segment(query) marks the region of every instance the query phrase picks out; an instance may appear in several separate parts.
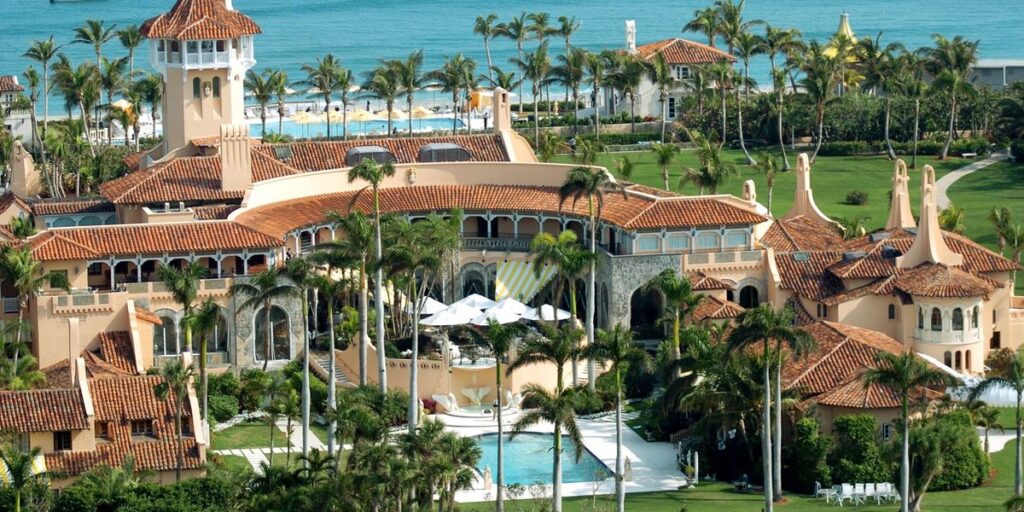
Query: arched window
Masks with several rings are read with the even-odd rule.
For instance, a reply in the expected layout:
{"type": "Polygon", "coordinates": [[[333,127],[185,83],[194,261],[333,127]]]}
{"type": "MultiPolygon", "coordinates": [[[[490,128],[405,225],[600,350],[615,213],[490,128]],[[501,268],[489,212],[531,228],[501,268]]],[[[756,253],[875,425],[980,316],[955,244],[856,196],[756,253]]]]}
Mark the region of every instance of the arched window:
{"type": "Polygon", "coordinates": [[[268,346],[267,342],[268,334],[266,308],[260,308],[255,317],[255,356],[257,361],[263,361],[269,356],[270,360],[290,360],[289,325],[289,319],[284,310],[277,306],[271,306],[270,313],[271,328],[270,333],[274,341],[268,346]]]}
{"type": "Polygon", "coordinates": [[[931,331],[942,331],[942,314],[938,308],[933,308],[931,314],[931,331]]]}
{"type": "MultiPolygon", "coordinates": [[[[207,348],[208,352],[227,352],[228,334],[227,319],[221,310],[217,316],[217,320],[213,330],[208,334],[207,343],[207,348]]],[[[201,337],[193,334],[192,351],[196,354],[200,353],[201,337]]]]}
{"type": "Polygon", "coordinates": [[[220,77],[214,77],[212,80],[212,91],[213,97],[219,98],[221,95],[221,84],[220,77]]]}
{"type": "Polygon", "coordinates": [[[955,331],[963,331],[964,327],[964,323],[963,312],[961,308],[954,308],[952,315],[952,329],[955,331]]]}
{"type": "Polygon", "coordinates": [[[979,319],[980,311],[978,306],[974,306],[972,315],[971,320],[971,324],[972,328],[978,328],[979,319]]]}
{"type": "Polygon", "coordinates": [[[971,370],[971,352],[972,351],[968,350],[965,353],[965,367],[967,370],[971,370]]]}
{"type": "Polygon", "coordinates": [[[896,317],[896,309],[895,305],[891,304],[888,307],[888,319],[895,319],[896,317]]]}
{"type": "Polygon", "coordinates": [[[955,369],[959,370],[960,369],[962,368],[962,355],[961,351],[956,351],[955,354],[955,369]]]}
{"type": "Polygon", "coordinates": [[[201,79],[197,77],[192,80],[192,90],[193,98],[201,98],[201,79]]]}
{"type": "Polygon", "coordinates": [[[948,367],[952,367],[952,353],[949,351],[945,351],[944,354],[943,358],[944,364],[948,367]]]}
{"type": "Polygon", "coordinates": [[[923,308],[919,307],[918,316],[918,328],[923,330],[924,326],[924,321],[923,308]]]}
{"type": "Polygon", "coordinates": [[[153,343],[154,355],[160,356],[173,355],[178,354],[178,345],[177,324],[173,312],[167,311],[163,311],[157,313],[161,319],[161,325],[154,325],[154,334],[153,343]]]}
{"type": "Polygon", "coordinates": [[[759,304],[759,294],[756,287],[748,285],[739,290],[739,302],[741,306],[747,309],[757,307],[759,304]]]}

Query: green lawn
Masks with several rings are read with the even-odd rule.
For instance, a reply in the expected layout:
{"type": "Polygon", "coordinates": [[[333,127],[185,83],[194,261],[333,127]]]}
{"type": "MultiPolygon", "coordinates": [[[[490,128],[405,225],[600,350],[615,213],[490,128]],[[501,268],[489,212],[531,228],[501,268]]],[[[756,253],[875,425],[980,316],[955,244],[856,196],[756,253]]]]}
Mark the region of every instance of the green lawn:
{"type": "Polygon", "coordinates": [[[948,194],[954,205],[965,209],[967,232],[973,239],[995,250],[997,249],[997,239],[987,217],[992,207],[1008,207],[1012,212],[1016,223],[1024,222],[1024,166],[1007,162],[1001,162],[961,178],[951,187],[948,194]]]}
{"type": "MultiPolygon", "coordinates": [[[[762,498],[759,494],[735,493],[730,485],[711,483],[690,490],[627,494],[627,509],[648,512],[679,512],[685,504],[687,512],[755,512],[762,509],[762,498]]],[[[1013,445],[1009,444],[1004,450],[992,455],[997,474],[992,480],[977,488],[959,491],[926,493],[922,508],[926,511],[990,512],[1002,510],[1002,503],[1012,495],[1013,473],[1013,445]]],[[[837,510],[835,505],[825,504],[823,500],[787,494],[785,503],[777,506],[777,510],[787,512],[812,512],[837,510]]],[[[593,510],[590,497],[564,499],[564,512],[581,512],[593,510]]],[[[855,510],[873,512],[891,512],[899,507],[892,504],[872,505],[855,506],[855,510]]],[[[457,509],[463,512],[493,510],[493,503],[472,503],[459,505],[457,509]]],[[[614,509],[613,496],[598,496],[598,506],[604,509],[614,509]]],[[[506,510],[530,510],[531,506],[524,504],[518,508],[514,504],[506,506],[506,510]]]]}
{"type": "Polygon", "coordinates": [[[326,444],[328,439],[327,428],[326,426],[311,422],[310,429],[313,434],[322,442],[326,444]]]}
{"type": "MultiPolygon", "coordinates": [[[[212,433],[212,449],[218,450],[231,449],[270,447],[270,428],[262,422],[249,422],[234,426],[223,431],[212,433]]],[[[279,428],[274,434],[274,440],[275,446],[283,446],[286,438],[283,432],[279,428]]]]}
{"type": "Polygon", "coordinates": [[[226,469],[230,470],[232,472],[240,473],[242,472],[251,471],[251,466],[245,458],[240,456],[222,455],[217,455],[220,465],[226,469]]]}

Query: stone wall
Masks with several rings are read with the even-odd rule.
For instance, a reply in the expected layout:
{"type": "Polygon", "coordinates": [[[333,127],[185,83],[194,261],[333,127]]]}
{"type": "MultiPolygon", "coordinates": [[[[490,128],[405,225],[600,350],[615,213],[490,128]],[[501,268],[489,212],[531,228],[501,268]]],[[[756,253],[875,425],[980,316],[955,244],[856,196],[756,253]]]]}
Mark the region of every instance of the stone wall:
{"type": "Polygon", "coordinates": [[[667,267],[679,271],[680,265],[680,254],[670,254],[612,256],[603,253],[598,269],[597,276],[598,297],[603,300],[607,289],[607,303],[602,305],[608,313],[606,327],[618,323],[628,327],[630,323],[630,301],[633,293],[667,267]]]}

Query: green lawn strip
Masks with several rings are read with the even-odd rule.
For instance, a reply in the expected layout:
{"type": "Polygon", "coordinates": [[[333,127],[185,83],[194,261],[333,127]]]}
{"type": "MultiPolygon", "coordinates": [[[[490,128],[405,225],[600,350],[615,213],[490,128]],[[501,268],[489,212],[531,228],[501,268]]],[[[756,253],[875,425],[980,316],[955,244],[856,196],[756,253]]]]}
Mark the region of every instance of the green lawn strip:
{"type": "Polygon", "coordinates": [[[253,469],[249,463],[244,457],[227,455],[216,455],[218,461],[221,466],[233,472],[243,472],[253,469]]]}
{"type": "MultiPolygon", "coordinates": [[[[270,448],[270,427],[263,422],[247,422],[229,428],[219,432],[212,432],[212,449],[219,450],[249,448],[270,448]]],[[[274,443],[275,447],[285,446],[286,436],[279,428],[274,434],[274,443]]]]}
{"type": "Polygon", "coordinates": [[[326,444],[328,439],[327,426],[316,423],[312,423],[310,427],[311,432],[323,443],[326,444]]]}

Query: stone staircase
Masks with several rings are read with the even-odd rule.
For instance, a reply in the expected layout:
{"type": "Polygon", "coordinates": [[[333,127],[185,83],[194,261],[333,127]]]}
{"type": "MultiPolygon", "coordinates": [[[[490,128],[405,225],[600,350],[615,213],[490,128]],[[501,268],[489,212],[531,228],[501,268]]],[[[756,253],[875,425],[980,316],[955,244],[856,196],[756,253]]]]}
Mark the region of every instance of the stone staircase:
{"type": "MultiPolygon", "coordinates": [[[[330,354],[326,352],[312,352],[310,362],[311,370],[319,377],[326,382],[329,377],[330,354]]],[[[338,383],[338,387],[354,387],[357,385],[350,380],[340,368],[336,367],[336,378],[338,383]]]]}

